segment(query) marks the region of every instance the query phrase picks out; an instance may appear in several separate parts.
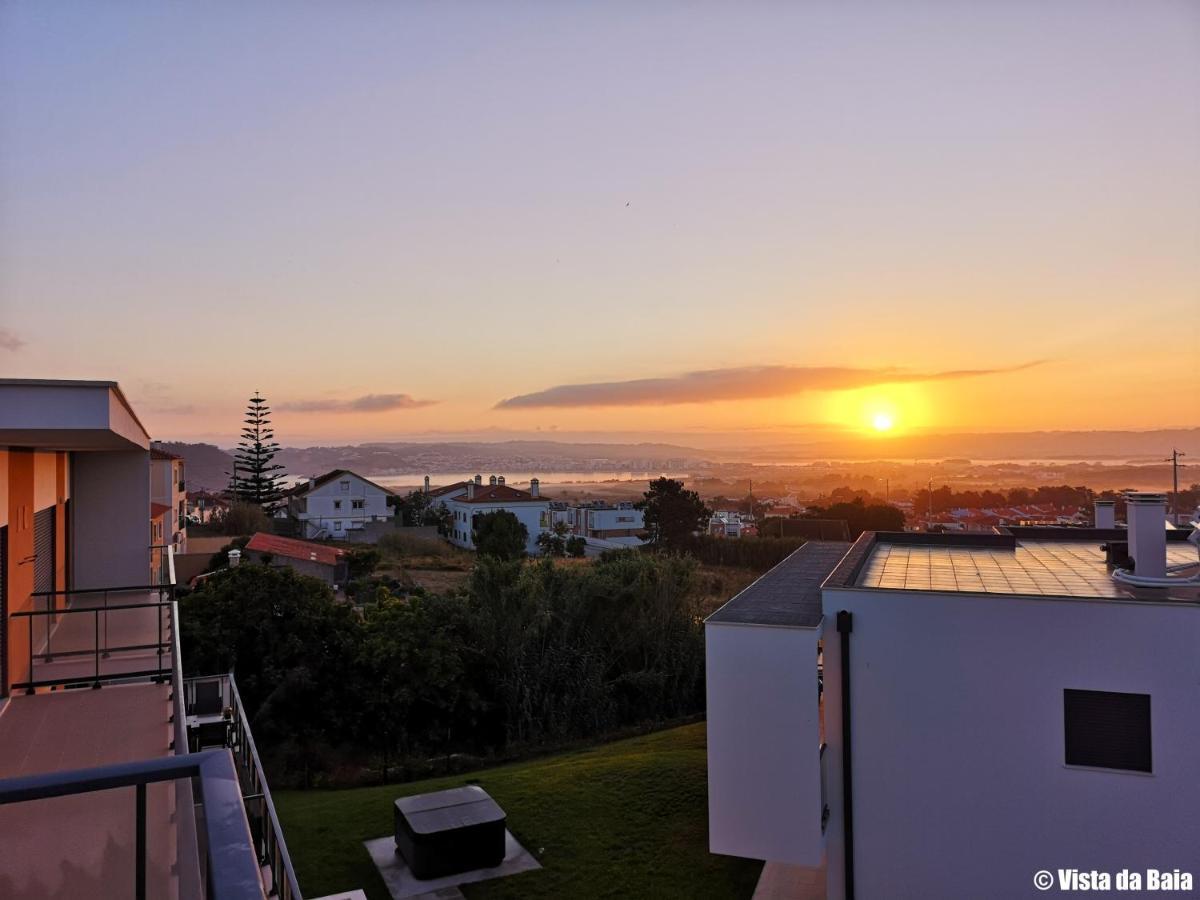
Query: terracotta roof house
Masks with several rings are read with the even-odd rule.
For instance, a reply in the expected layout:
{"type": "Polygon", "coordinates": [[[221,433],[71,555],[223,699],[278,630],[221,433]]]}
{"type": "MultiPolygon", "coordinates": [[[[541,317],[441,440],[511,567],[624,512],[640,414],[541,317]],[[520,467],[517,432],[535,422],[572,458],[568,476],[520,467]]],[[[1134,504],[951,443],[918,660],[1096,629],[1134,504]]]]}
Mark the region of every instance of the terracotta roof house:
{"type": "Polygon", "coordinates": [[[344,551],[328,544],[285,537],[258,531],[243,549],[242,560],[273,566],[285,566],[293,569],[299,573],[319,578],[332,586],[342,583],[345,574],[344,551]]]}
{"type": "Polygon", "coordinates": [[[551,527],[550,514],[550,500],[540,497],[540,481],[536,478],[531,479],[529,491],[506,485],[504,476],[491,476],[488,484],[484,484],[481,475],[476,475],[473,480],[454,484],[436,491],[430,489],[426,476],[426,492],[431,498],[431,502],[445,507],[451,513],[452,521],[448,535],[450,542],[466,549],[474,549],[473,534],[475,517],[500,510],[513,514],[525,527],[527,535],[527,553],[538,554],[537,537],[545,530],[551,527]]]}

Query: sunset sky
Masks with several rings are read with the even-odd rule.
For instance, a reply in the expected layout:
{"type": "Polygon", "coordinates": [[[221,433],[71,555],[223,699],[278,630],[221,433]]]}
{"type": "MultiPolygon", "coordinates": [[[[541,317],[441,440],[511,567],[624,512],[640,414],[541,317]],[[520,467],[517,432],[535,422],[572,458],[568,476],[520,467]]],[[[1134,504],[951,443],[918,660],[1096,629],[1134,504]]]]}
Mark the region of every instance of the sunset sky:
{"type": "Polygon", "coordinates": [[[803,434],[850,427],[875,440],[905,432],[1196,426],[1200,417],[1200,5],[1182,0],[1111,2],[649,4],[258,2],[247,4],[11,2],[0,5],[0,376],[118,379],[156,438],[232,442],[246,396],[258,389],[272,402],[283,443],[347,442],[452,433],[756,431],[803,434]]]}

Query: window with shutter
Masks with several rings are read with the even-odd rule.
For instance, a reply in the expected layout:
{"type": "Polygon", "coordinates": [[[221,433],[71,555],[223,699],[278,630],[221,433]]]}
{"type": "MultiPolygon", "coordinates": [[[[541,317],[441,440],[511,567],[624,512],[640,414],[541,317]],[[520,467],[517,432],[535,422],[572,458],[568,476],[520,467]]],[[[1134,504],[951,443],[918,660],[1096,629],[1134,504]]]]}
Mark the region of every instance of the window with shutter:
{"type": "Polygon", "coordinates": [[[1066,763],[1072,765],[1144,772],[1152,772],[1150,694],[1065,689],[1064,694],[1065,751],[1066,763]]]}

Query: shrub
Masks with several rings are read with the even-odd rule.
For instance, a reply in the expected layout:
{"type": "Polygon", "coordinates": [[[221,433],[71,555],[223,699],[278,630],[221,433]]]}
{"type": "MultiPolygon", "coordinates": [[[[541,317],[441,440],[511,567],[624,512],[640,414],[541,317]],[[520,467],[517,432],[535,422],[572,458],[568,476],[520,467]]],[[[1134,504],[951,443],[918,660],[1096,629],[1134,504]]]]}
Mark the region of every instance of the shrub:
{"type": "Polygon", "coordinates": [[[220,524],[223,533],[227,535],[251,535],[257,531],[272,532],[272,519],[268,517],[261,507],[252,503],[234,502],[225,513],[220,524]]]}
{"type": "Polygon", "coordinates": [[[444,541],[434,538],[404,533],[401,529],[384,533],[377,542],[376,547],[385,558],[396,559],[419,556],[448,556],[453,551],[444,541]]]}

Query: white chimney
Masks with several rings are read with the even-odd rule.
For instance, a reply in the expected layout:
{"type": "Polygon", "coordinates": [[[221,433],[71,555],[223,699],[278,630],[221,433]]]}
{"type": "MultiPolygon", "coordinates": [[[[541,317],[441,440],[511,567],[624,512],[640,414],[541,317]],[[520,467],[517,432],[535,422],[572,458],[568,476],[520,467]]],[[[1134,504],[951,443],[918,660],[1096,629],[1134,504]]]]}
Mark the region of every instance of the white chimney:
{"type": "Polygon", "coordinates": [[[239,566],[242,553],[240,549],[231,549],[228,553],[228,564],[230,568],[235,568],[239,566]]]}
{"type": "Polygon", "coordinates": [[[427,495],[430,491],[430,476],[426,475],[424,478],[424,483],[423,492],[427,495]]]}
{"type": "Polygon", "coordinates": [[[1166,576],[1166,495],[1161,493],[1132,492],[1126,495],[1126,515],[1128,526],[1128,550],[1135,563],[1134,574],[1141,577],[1161,578],[1166,576]]]}
{"type": "Polygon", "coordinates": [[[540,496],[540,481],[537,477],[531,479],[530,486],[530,493],[535,498],[540,496]]]}
{"type": "Polygon", "coordinates": [[[479,473],[474,476],[474,482],[477,486],[482,484],[482,477],[479,473]]]}
{"type": "Polygon", "coordinates": [[[505,485],[505,476],[500,475],[502,476],[498,476],[497,481],[498,485],[505,485]]]}
{"type": "Polygon", "coordinates": [[[497,486],[497,478],[495,475],[491,475],[489,480],[490,486],[497,486]]]}
{"type": "Polygon", "coordinates": [[[1116,527],[1115,518],[1115,501],[1109,500],[1096,500],[1094,503],[1094,527],[1100,529],[1112,529],[1116,527]]]}
{"type": "Polygon", "coordinates": [[[475,490],[477,482],[475,481],[468,481],[467,486],[467,490],[466,495],[467,499],[474,499],[475,494],[475,490]]]}

